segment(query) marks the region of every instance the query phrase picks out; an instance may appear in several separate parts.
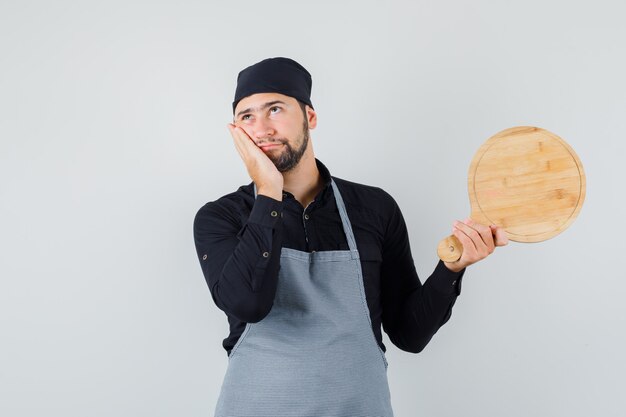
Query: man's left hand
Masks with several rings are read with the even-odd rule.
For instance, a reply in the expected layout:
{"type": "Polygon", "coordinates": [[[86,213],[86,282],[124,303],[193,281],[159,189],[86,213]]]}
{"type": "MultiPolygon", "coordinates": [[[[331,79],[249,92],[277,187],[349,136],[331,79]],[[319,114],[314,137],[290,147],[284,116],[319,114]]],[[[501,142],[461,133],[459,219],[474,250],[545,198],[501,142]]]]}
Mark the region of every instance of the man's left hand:
{"type": "Polygon", "coordinates": [[[508,238],[503,228],[495,225],[489,226],[474,222],[469,217],[462,222],[456,220],[453,225],[453,233],[459,240],[463,246],[463,252],[460,259],[455,262],[444,262],[447,268],[455,272],[458,272],[467,267],[485,258],[494,252],[496,246],[504,246],[508,244],[508,238]]]}

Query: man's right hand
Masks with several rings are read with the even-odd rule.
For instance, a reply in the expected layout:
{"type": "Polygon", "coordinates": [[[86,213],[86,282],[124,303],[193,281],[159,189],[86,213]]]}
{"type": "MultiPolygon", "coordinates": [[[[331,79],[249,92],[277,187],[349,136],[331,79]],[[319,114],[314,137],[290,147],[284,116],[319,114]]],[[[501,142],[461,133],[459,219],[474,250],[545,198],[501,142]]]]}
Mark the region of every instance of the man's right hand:
{"type": "Polygon", "coordinates": [[[233,138],[236,147],[245,165],[250,177],[256,185],[257,189],[257,193],[282,201],[283,177],[274,164],[269,158],[255,143],[242,128],[241,128],[229,122],[228,127],[233,138]]]}

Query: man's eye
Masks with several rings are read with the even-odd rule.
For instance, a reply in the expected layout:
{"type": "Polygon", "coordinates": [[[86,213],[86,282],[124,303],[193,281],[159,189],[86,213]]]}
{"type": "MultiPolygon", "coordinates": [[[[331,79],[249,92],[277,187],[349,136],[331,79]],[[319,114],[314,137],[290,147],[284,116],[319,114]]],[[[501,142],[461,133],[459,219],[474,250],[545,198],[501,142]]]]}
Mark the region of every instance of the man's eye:
{"type": "Polygon", "coordinates": [[[240,118],[243,120],[249,120],[250,115],[244,115],[240,118]]]}
{"type": "Polygon", "coordinates": [[[275,106],[271,108],[270,107],[270,111],[274,113],[280,110],[280,107],[276,106],[275,106]]]}

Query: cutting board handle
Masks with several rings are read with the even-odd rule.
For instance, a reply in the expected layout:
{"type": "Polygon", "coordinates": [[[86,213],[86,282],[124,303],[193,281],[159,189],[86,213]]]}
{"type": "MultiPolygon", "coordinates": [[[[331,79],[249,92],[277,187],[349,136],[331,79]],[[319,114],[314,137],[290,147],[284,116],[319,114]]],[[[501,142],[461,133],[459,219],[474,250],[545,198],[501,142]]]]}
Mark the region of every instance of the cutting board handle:
{"type": "Polygon", "coordinates": [[[438,246],[437,252],[440,259],[445,262],[455,262],[459,260],[463,252],[463,246],[456,236],[451,235],[441,240],[438,246]]]}

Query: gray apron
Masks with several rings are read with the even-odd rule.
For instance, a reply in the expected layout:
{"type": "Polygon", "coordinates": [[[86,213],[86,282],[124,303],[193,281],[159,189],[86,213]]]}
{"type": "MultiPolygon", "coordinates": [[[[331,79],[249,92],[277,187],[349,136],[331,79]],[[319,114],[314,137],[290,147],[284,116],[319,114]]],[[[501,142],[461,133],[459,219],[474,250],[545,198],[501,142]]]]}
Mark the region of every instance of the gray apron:
{"type": "Polygon", "coordinates": [[[345,205],[336,184],[332,180],[332,187],[350,250],[323,251],[310,253],[282,247],[277,290],[273,306],[269,314],[257,323],[249,323],[230,353],[228,366],[216,408],[215,417],[329,417],[366,416],[393,417],[387,378],[387,361],[375,338],[366,301],[360,259],[351,225],[347,215],[345,205]]]}

